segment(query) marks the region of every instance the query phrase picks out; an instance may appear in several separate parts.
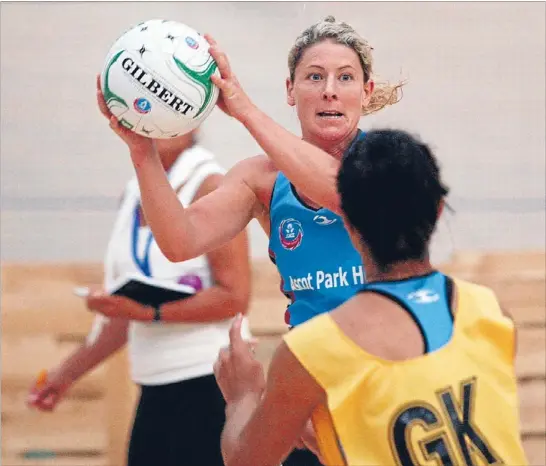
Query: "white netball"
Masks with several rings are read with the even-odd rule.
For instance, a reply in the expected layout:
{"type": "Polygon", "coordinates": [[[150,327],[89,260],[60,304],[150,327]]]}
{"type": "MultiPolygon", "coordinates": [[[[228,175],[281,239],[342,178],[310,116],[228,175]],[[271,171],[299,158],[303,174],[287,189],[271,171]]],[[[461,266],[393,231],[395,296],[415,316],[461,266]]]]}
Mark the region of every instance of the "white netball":
{"type": "Polygon", "coordinates": [[[164,20],[149,20],[138,25],[125,32],[114,44],[107,56],[101,76],[101,86],[107,106],[122,125],[143,136],[159,139],[169,138],[184,134],[198,127],[208,116],[217,102],[219,91],[210,78],[212,74],[218,73],[215,61],[208,52],[209,44],[200,34],[193,29],[179,22],[164,20]]]}

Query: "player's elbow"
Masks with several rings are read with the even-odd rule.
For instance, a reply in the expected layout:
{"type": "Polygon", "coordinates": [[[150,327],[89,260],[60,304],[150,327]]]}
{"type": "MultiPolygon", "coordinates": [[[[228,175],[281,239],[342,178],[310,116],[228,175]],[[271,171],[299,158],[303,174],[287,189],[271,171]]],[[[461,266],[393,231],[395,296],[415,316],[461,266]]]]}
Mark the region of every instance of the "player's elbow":
{"type": "Polygon", "coordinates": [[[163,255],[170,261],[175,263],[182,262],[198,257],[204,253],[200,248],[199,236],[196,234],[190,219],[186,218],[182,222],[174,221],[168,230],[160,230],[157,234],[154,232],[155,239],[163,255]]]}
{"type": "Polygon", "coordinates": [[[191,251],[189,251],[185,248],[181,247],[179,243],[175,244],[162,244],[164,245],[158,243],[160,249],[163,255],[171,262],[176,263],[186,261],[196,257],[191,255],[191,251]]]}

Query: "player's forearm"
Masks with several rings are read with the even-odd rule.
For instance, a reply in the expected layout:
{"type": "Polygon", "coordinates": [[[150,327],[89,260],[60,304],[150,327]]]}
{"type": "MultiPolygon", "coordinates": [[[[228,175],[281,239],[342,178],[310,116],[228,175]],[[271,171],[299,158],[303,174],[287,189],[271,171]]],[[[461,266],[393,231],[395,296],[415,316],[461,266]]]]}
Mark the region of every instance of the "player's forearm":
{"type": "Polygon", "coordinates": [[[92,343],[84,344],[80,347],[68,358],[62,364],[60,370],[69,376],[71,380],[75,381],[105,360],[125,345],[127,341],[127,337],[128,321],[120,319],[110,319],[102,328],[99,335],[92,343]]]}
{"type": "Polygon", "coordinates": [[[193,243],[191,223],[185,211],[169,181],[157,154],[149,154],[144,157],[133,157],[134,164],[141,194],[141,202],[147,223],[153,232],[154,238],[162,252],[170,261],[177,262],[186,259],[186,254],[183,257],[181,249],[186,249],[193,243]]]}
{"type": "Polygon", "coordinates": [[[284,173],[295,186],[299,190],[318,204],[331,210],[339,211],[339,197],[336,186],[337,173],[340,165],[339,161],[322,150],[304,141],[284,128],[255,106],[242,122],[265,152],[274,162],[277,168],[284,173]]]}
{"type": "Polygon", "coordinates": [[[221,286],[213,286],[197,293],[196,295],[186,299],[166,304],[161,307],[162,322],[175,322],[198,323],[210,322],[227,319],[233,317],[239,313],[246,313],[248,305],[248,297],[228,289],[221,286]]]}
{"type": "Polygon", "coordinates": [[[248,393],[245,397],[238,401],[233,403],[229,403],[226,408],[226,419],[221,438],[221,447],[224,460],[226,466],[256,466],[249,462],[252,458],[247,457],[244,445],[241,444],[241,437],[244,429],[257,407],[260,399],[260,395],[255,393],[248,393]]]}

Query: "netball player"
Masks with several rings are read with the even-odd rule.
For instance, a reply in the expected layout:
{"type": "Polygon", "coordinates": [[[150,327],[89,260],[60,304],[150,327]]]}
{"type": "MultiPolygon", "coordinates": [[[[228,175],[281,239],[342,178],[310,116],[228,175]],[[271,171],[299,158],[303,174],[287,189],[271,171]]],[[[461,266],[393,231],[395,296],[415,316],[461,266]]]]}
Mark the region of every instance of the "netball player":
{"type": "Polygon", "coordinates": [[[214,371],[228,403],[222,443],[226,466],[276,466],[286,457],[311,415],[322,459],[328,466],[414,466],[436,463],[444,465],[527,465],[520,438],[517,387],[514,366],[515,328],[490,289],[444,275],[430,266],[429,244],[447,193],[434,156],[426,145],[403,131],[372,131],[355,144],[342,163],[338,181],[343,217],[355,247],[360,251],[369,280],[354,297],[330,313],[324,313],[288,332],[273,358],[265,385],[262,369],[240,336],[240,318],[230,332],[230,348],[222,350],[214,371]]]}
{"type": "MultiPolygon", "coordinates": [[[[98,89],[98,102],[112,129],[127,143],[140,187],[143,210],[157,242],[166,257],[175,262],[186,260],[220,246],[243,230],[252,218],[256,218],[270,238],[269,250],[282,278],[282,291],[292,300],[285,315],[288,325],[295,326],[323,312],[331,310],[352,296],[364,283],[365,274],[360,256],[353,246],[340,216],[335,181],[340,159],[350,146],[363,136],[358,126],[362,115],[371,113],[398,101],[398,87],[373,82],[372,48],[351,26],[328,17],[305,30],[296,40],[288,57],[287,103],[296,108],[301,127],[302,138],[295,136],[277,124],[253,104],[239,84],[224,54],[210,37],[211,53],[217,62],[221,77],[213,80],[221,91],[220,106],[227,113],[241,122],[262,147],[266,154],[244,159],[230,170],[219,188],[186,208],[179,202],[162,168],[152,141],[123,128],[106,108],[102,94],[98,89]]],[[[319,464],[316,459],[305,453],[297,453],[309,457],[308,462],[295,461],[298,466],[319,464]]]]}

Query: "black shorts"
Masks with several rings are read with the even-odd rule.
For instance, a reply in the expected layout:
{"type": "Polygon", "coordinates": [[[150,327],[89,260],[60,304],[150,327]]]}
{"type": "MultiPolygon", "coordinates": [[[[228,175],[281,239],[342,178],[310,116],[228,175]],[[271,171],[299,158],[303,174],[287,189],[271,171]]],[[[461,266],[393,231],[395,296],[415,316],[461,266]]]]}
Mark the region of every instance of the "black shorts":
{"type": "Polygon", "coordinates": [[[165,385],[151,386],[142,386],[140,399],[136,411],[128,451],[128,466],[223,466],[220,444],[221,433],[225,422],[225,402],[213,375],[201,377],[165,385]]]}

